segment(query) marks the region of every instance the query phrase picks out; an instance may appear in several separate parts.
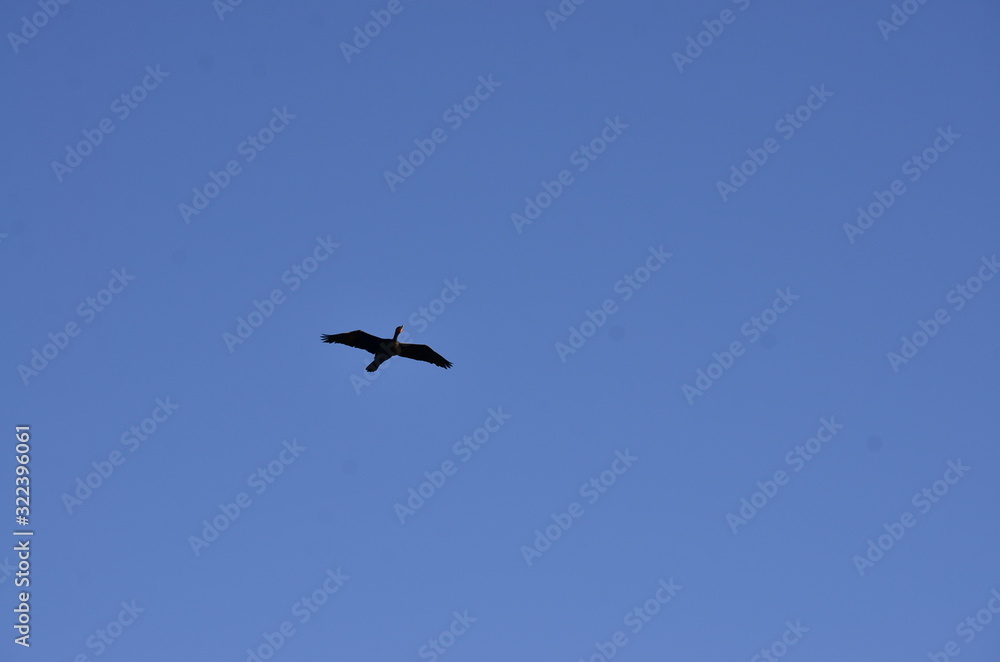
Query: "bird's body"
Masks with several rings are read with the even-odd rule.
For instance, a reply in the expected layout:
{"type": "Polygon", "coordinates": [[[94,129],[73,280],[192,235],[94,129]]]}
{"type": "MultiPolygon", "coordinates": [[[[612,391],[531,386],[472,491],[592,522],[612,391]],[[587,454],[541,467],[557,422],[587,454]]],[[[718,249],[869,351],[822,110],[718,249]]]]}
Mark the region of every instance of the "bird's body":
{"type": "Polygon", "coordinates": [[[365,368],[369,372],[374,372],[383,363],[394,356],[401,356],[434,364],[444,368],[451,368],[453,364],[442,357],[429,347],[421,344],[400,343],[397,339],[404,326],[398,326],[392,339],[382,339],[360,330],[338,334],[325,334],[321,336],[323,342],[330,343],[337,343],[365,350],[373,354],[375,359],[365,368]]]}

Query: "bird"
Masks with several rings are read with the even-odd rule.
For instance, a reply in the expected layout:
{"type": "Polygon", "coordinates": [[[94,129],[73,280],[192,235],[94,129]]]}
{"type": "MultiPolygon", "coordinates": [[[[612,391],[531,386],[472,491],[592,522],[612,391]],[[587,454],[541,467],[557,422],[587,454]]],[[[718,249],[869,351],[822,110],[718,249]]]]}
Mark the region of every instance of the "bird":
{"type": "Polygon", "coordinates": [[[405,343],[398,342],[398,337],[404,327],[401,325],[396,328],[392,339],[383,339],[359,330],[337,334],[321,334],[321,340],[326,343],[337,343],[364,350],[374,354],[375,358],[365,369],[369,372],[375,372],[380,365],[392,357],[397,356],[428,362],[446,369],[451,368],[453,364],[426,345],[405,343]]]}

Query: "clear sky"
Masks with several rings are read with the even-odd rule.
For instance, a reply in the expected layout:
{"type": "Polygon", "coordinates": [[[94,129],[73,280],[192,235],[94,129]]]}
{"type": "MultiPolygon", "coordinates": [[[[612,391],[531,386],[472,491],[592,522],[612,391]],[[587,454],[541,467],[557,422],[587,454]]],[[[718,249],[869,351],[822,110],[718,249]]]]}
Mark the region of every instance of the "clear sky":
{"type": "Polygon", "coordinates": [[[7,449],[2,463],[8,542],[0,553],[4,660],[572,660],[996,660],[1000,654],[997,403],[1000,244],[996,198],[1000,10],[990,2],[629,2],[544,0],[486,3],[403,0],[335,3],[211,0],[149,3],[15,0],[1,10],[4,137],[0,261],[5,320],[0,405],[7,449]],[[320,342],[320,335],[361,329],[385,338],[401,323],[406,341],[428,344],[455,364],[451,370],[395,357],[370,378],[364,351],[320,342]],[[15,524],[15,426],[30,426],[30,523],[15,524]],[[13,642],[18,593],[29,590],[31,653],[13,642]],[[29,574],[18,578],[15,530],[32,530],[29,574]]]}

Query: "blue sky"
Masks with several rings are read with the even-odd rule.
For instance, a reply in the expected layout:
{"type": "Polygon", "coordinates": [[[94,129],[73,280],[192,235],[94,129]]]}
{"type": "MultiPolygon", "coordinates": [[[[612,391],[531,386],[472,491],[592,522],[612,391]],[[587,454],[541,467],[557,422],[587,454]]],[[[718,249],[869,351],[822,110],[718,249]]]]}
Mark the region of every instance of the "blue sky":
{"type": "Polygon", "coordinates": [[[5,147],[0,244],[5,321],[0,406],[9,444],[2,479],[14,495],[16,426],[30,426],[30,524],[30,546],[30,586],[18,587],[16,535],[0,554],[0,594],[8,611],[30,590],[31,653],[16,645],[9,615],[4,659],[76,660],[577,659],[995,660],[1000,649],[1000,541],[993,518],[1000,489],[996,426],[1000,231],[996,227],[998,8],[991,3],[582,2],[457,3],[410,0],[341,3],[181,2],[163,6],[20,0],[2,10],[5,147]],[[455,364],[451,371],[397,357],[368,375],[369,354],[320,341],[320,334],[360,329],[386,337],[401,323],[407,341],[428,344],[455,364]]]}

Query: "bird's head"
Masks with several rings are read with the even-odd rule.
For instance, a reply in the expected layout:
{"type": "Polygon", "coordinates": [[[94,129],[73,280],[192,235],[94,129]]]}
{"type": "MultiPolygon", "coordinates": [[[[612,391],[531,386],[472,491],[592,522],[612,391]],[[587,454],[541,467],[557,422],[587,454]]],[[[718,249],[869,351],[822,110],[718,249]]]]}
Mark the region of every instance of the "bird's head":
{"type": "Polygon", "coordinates": [[[403,329],[403,325],[399,325],[395,330],[395,333],[393,339],[394,340],[396,340],[403,329]]]}

